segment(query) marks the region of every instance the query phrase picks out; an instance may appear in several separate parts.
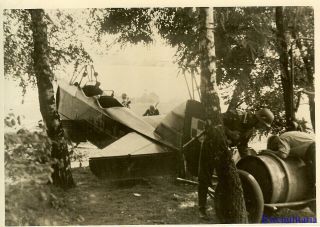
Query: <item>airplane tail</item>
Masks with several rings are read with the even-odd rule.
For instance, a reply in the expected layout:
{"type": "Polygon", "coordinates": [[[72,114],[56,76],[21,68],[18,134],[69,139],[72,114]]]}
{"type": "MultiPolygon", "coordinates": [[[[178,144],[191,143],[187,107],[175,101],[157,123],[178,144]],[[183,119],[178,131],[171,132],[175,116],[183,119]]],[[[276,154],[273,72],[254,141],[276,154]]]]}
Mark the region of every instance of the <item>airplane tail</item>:
{"type": "Polygon", "coordinates": [[[193,141],[187,145],[186,144],[192,140],[192,138],[196,137],[200,134],[205,130],[205,111],[203,105],[199,102],[192,100],[188,100],[185,111],[184,126],[182,144],[184,144],[183,154],[185,162],[185,167],[187,172],[188,172],[194,176],[198,176],[199,156],[200,158],[201,142],[198,140],[201,140],[201,136],[199,139],[193,141]]]}
{"type": "Polygon", "coordinates": [[[159,135],[162,139],[168,142],[182,152],[180,156],[185,158],[186,164],[186,168],[192,175],[197,176],[198,170],[198,163],[199,155],[201,147],[201,143],[196,140],[192,142],[182,151],[184,146],[186,144],[193,138],[200,134],[204,130],[205,122],[205,113],[203,105],[199,102],[194,100],[189,100],[183,103],[170,112],[160,123],[155,129],[155,133],[159,135]]]}

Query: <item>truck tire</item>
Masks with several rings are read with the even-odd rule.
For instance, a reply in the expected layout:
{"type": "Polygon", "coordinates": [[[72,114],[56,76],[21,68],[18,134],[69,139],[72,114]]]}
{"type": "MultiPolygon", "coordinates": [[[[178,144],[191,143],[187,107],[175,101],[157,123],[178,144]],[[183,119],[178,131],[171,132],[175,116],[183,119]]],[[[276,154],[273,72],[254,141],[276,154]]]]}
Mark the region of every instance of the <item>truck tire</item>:
{"type": "Polygon", "coordinates": [[[242,170],[238,170],[239,175],[242,185],[244,196],[246,207],[248,214],[248,219],[249,223],[259,223],[261,222],[264,208],[264,203],[263,194],[259,185],[253,176],[247,172],[242,170]]]}

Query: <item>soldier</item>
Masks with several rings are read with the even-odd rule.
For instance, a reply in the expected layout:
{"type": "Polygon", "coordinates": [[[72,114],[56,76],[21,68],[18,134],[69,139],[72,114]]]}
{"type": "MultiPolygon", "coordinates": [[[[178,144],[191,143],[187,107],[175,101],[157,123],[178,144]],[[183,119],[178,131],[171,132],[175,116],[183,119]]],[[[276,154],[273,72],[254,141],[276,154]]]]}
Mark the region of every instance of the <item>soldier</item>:
{"type": "Polygon", "coordinates": [[[150,105],[149,109],[147,109],[145,113],[144,112],[143,116],[150,116],[159,115],[159,112],[157,108],[154,107],[156,106],[150,105]]]}
{"type": "Polygon", "coordinates": [[[310,134],[305,132],[295,131],[288,131],[290,132],[285,132],[283,133],[279,136],[274,135],[268,138],[267,145],[267,149],[271,150],[272,151],[282,158],[286,158],[289,156],[295,156],[304,159],[305,156],[308,149],[311,145],[315,143],[315,135],[310,133],[310,134]]]}
{"type": "MultiPolygon", "coordinates": [[[[223,119],[225,134],[227,138],[228,145],[231,147],[236,146],[239,152],[241,158],[251,153],[251,151],[248,147],[248,143],[255,133],[255,129],[260,129],[269,128],[274,120],[274,115],[268,108],[264,108],[254,113],[255,114],[251,113],[235,111],[229,111],[223,114],[223,119]]],[[[206,208],[207,195],[208,191],[208,187],[211,186],[211,182],[213,170],[212,162],[213,158],[211,152],[206,149],[202,149],[200,157],[198,179],[199,183],[198,188],[198,192],[199,214],[201,218],[207,219],[206,208]]]]}
{"type": "Polygon", "coordinates": [[[247,156],[250,152],[248,149],[248,143],[255,133],[255,129],[261,129],[270,128],[275,116],[273,114],[267,107],[255,112],[255,113],[235,111],[229,111],[223,114],[223,120],[225,132],[230,147],[236,146],[238,150],[241,157],[247,156]]]}
{"type": "Polygon", "coordinates": [[[126,93],[123,93],[122,96],[122,100],[121,104],[125,107],[130,108],[130,106],[131,100],[130,102],[129,98],[126,93]]]}
{"type": "Polygon", "coordinates": [[[285,160],[288,157],[293,156],[298,157],[305,161],[306,165],[308,169],[308,173],[309,181],[312,187],[314,187],[315,181],[315,140],[315,136],[313,133],[309,133],[297,131],[289,131],[283,133],[279,136],[274,135],[268,138],[267,144],[267,148],[270,152],[274,153],[285,160]]]}

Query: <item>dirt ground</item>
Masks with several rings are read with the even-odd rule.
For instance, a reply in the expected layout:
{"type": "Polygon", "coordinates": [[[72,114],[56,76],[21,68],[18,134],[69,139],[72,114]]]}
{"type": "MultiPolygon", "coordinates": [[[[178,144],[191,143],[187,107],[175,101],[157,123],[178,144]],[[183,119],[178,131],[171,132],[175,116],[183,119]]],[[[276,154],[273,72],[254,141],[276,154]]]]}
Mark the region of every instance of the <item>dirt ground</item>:
{"type": "MultiPolygon", "coordinates": [[[[196,199],[196,186],[175,183],[173,177],[160,177],[127,181],[113,182],[99,179],[92,175],[88,168],[76,170],[75,178],[78,183],[78,187],[70,190],[66,193],[66,199],[68,203],[76,205],[76,209],[70,213],[73,216],[81,215],[84,218],[71,224],[91,225],[96,224],[100,225],[103,224],[178,224],[205,223],[198,219],[195,205],[196,199]]],[[[62,223],[66,225],[72,223],[62,223]]]]}
{"type": "MultiPolygon", "coordinates": [[[[175,181],[174,177],[156,177],[127,181],[109,181],[97,178],[93,175],[88,167],[82,167],[73,169],[73,175],[77,183],[77,187],[64,191],[53,186],[48,185],[44,185],[40,188],[28,183],[22,183],[6,187],[6,225],[80,225],[137,224],[201,224],[218,223],[213,207],[213,200],[209,198],[209,208],[208,213],[211,219],[207,221],[200,219],[198,215],[196,186],[175,181]]],[[[290,216],[313,217],[313,213],[308,208],[299,211],[283,210],[275,216],[290,216]]]]}
{"type": "Polygon", "coordinates": [[[54,200],[51,198],[41,199],[40,190],[33,190],[33,185],[27,185],[21,186],[16,185],[12,186],[6,190],[6,204],[11,203],[17,203],[15,208],[6,211],[6,225],[19,224],[42,225],[96,225],[119,224],[187,224],[210,223],[217,223],[212,207],[209,207],[209,213],[212,218],[210,221],[205,221],[198,218],[196,202],[197,202],[196,186],[177,182],[171,177],[156,177],[131,181],[112,182],[96,178],[90,171],[88,167],[73,169],[74,178],[77,183],[77,187],[64,191],[52,186],[44,186],[51,194],[60,199],[54,200]],[[12,214],[17,214],[21,213],[21,217],[12,217],[12,214]],[[23,210],[27,210],[26,214],[23,210]]]}

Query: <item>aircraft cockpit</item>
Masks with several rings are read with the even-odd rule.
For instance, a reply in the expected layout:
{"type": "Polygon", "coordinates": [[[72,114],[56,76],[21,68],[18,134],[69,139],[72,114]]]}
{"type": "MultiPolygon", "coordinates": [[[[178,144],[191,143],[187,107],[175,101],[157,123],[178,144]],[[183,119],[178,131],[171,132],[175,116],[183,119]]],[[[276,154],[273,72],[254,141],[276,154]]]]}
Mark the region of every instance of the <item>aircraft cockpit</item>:
{"type": "Polygon", "coordinates": [[[85,96],[89,98],[93,97],[96,98],[97,102],[101,108],[117,107],[121,107],[123,106],[118,100],[114,98],[114,91],[112,90],[104,90],[100,88],[101,83],[97,80],[98,74],[95,70],[93,65],[84,65],[78,73],[75,72],[72,77],[70,81],[70,85],[72,85],[76,86],[82,91],[85,96]]]}

